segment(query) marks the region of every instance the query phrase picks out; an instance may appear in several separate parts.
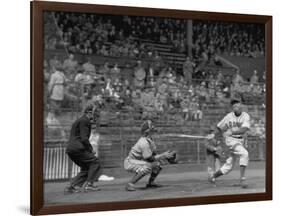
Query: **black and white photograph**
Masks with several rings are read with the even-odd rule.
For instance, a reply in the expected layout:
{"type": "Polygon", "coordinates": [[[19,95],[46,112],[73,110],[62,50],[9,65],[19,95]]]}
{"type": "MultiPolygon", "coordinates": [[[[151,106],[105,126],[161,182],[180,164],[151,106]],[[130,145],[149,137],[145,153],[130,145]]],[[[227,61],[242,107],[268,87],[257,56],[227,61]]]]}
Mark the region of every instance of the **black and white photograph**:
{"type": "Polygon", "coordinates": [[[265,24],[253,23],[152,16],[139,16],[57,11],[43,11],[43,37],[44,45],[43,79],[44,96],[43,185],[44,205],[63,205],[152,200],[266,193],[266,64],[265,24]]]}

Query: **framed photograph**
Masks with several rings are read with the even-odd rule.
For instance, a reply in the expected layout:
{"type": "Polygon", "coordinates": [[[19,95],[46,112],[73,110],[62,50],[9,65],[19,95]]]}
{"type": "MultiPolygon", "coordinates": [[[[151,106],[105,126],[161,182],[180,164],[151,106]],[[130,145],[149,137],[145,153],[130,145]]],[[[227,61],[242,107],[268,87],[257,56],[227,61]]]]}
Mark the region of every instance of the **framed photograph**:
{"type": "Polygon", "coordinates": [[[272,16],[251,15],[148,8],[32,1],[31,6],[31,186],[31,214],[51,214],[192,205],[267,200],[272,200],[272,16]]]}

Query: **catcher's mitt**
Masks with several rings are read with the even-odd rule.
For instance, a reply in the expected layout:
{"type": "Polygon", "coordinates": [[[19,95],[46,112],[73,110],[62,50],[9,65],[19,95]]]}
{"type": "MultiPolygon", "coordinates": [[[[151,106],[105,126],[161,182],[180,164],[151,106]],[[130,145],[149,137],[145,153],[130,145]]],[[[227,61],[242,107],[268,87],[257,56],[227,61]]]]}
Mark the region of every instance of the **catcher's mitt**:
{"type": "Polygon", "coordinates": [[[177,155],[176,151],[171,150],[168,152],[172,154],[172,157],[171,158],[167,158],[167,160],[169,163],[170,164],[177,164],[178,163],[177,159],[177,155]]]}

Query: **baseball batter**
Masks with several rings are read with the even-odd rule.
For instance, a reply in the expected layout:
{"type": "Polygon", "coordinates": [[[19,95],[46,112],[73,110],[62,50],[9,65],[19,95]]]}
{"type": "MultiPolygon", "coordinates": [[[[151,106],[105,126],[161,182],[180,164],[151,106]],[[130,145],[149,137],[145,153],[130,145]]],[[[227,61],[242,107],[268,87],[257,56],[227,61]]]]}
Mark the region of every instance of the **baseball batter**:
{"type": "Polygon", "coordinates": [[[131,180],[126,186],[125,189],[128,191],[135,191],[135,185],[140,179],[146,175],[151,174],[148,182],[146,186],[148,188],[152,188],[160,186],[155,183],[154,181],[162,169],[160,165],[160,161],[164,159],[168,159],[173,157],[173,152],[167,151],[161,154],[156,154],[156,147],[155,143],[152,138],[152,134],[156,131],[155,128],[149,119],[142,124],[141,129],[142,136],[137,142],[131,149],[128,156],[124,162],[124,168],[129,172],[135,173],[131,180]]]}
{"type": "Polygon", "coordinates": [[[249,158],[248,152],[245,147],[246,139],[246,134],[250,127],[250,117],[248,113],[242,111],[242,105],[239,99],[232,99],[231,102],[232,107],[232,111],[223,118],[217,125],[218,131],[222,133],[225,139],[225,143],[227,147],[228,147],[230,151],[230,155],[227,159],[225,164],[217,171],[211,176],[211,181],[215,184],[215,179],[220,176],[228,174],[232,170],[237,159],[239,159],[240,171],[240,181],[238,185],[243,188],[247,187],[245,175],[246,167],[248,166],[249,158]]]}

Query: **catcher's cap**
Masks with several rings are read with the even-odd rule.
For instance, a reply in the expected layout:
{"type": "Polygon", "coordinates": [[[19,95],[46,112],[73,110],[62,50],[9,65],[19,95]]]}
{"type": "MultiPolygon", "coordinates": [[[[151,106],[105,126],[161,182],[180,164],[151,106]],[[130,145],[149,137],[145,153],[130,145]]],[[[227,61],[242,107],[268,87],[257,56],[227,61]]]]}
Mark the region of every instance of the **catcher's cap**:
{"type": "Polygon", "coordinates": [[[151,131],[156,131],[156,129],[152,123],[152,121],[150,120],[146,120],[141,126],[141,132],[142,134],[147,133],[151,131]]]}
{"type": "Polygon", "coordinates": [[[237,103],[241,103],[241,100],[238,98],[232,98],[230,102],[231,105],[233,105],[237,103]]]}

